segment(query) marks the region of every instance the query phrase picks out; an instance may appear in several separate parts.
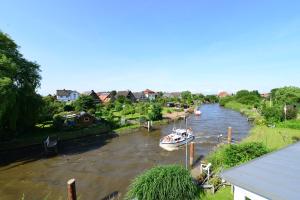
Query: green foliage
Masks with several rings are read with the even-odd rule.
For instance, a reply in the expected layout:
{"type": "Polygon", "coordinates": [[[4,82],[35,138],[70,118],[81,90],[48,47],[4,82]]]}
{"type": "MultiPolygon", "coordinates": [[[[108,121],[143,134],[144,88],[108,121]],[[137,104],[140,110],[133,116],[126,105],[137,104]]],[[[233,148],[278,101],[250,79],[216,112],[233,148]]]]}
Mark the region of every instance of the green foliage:
{"type": "Polygon", "coordinates": [[[254,142],[250,142],[248,143],[244,143],[235,145],[231,145],[225,146],[212,153],[208,156],[208,161],[212,163],[212,164],[215,169],[221,167],[227,168],[236,166],[240,164],[244,163],[248,161],[261,156],[269,152],[269,150],[261,143],[254,142]]]}
{"type": "Polygon", "coordinates": [[[261,111],[261,113],[265,118],[267,122],[267,123],[272,124],[282,121],[284,117],[283,114],[283,108],[281,106],[277,105],[271,106],[263,105],[261,111]]]}
{"type": "Polygon", "coordinates": [[[89,95],[81,95],[74,103],[76,112],[77,111],[88,111],[90,109],[96,109],[96,107],[95,102],[93,97],[89,95]]]}
{"type": "Polygon", "coordinates": [[[259,104],[261,99],[261,97],[259,93],[257,92],[259,91],[251,91],[245,90],[241,90],[236,93],[235,97],[234,97],[237,102],[248,105],[253,105],[255,106],[259,104]]]}
{"type": "Polygon", "coordinates": [[[298,110],[296,106],[297,105],[289,105],[288,107],[287,105],[286,115],[286,119],[288,120],[295,119],[297,118],[298,110]]]}
{"type": "Polygon", "coordinates": [[[151,169],[142,174],[134,179],[133,183],[130,185],[128,193],[126,195],[126,199],[131,200],[131,199],[148,200],[152,200],[154,199],[159,200],[163,200],[167,199],[169,200],[188,199],[192,200],[197,198],[198,190],[196,186],[193,182],[189,172],[185,169],[180,166],[172,165],[168,165],[166,166],[158,166],[151,169]]]}
{"type": "Polygon", "coordinates": [[[204,101],[208,102],[209,103],[217,103],[219,100],[217,96],[215,95],[206,95],[204,99],[204,101]]]}
{"type": "Polygon", "coordinates": [[[18,50],[18,46],[5,34],[0,31],[0,103],[0,130],[12,132],[20,131],[21,132],[27,129],[33,128],[38,119],[40,110],[42,105],[42,98],[35,91],[40,85],[40,79],[41,81],[39,65],[36,63],[26,60],[18,50]]]}
{"type": "Polygon", "coordinates": [[[298,87],[293,87],[289,86],[291,87],[274,88],[276,89],[271,90],[271,97],[274,102],[278,104],[282,105],[286,104],[289,105],[300,103],[300,88],[298,87]]]}
{"type": "Polygon", "coordinates": [[[157,120],[161,120],[162,118],[162,106],[156,103],[154,103],[150,105],[148,109],[148,113],[147,115],[148,119],[153,121],[157,120]]]}
{"type": "Polygon", "coordinates": [[[65,106],[64,104],[64,111],[74,111],[75,109],[75,107],[74,106],[70,104],[66,104],[65,106]]]}
{"type": "Polygon", "coordinates": [[[232,96],[225,96],[227,97],[220,98],[219,103],[220,106],[224,106],[229,102],[234,100],[234,97],[232,96]]]}
{"type": "Polygon", "coordinates": [[[60,113],[66,110],[64,110],[65,103],[58,101],[53,96],[49,95],[44,97],[43,97],[42,101],[43,103],[42,108],[39,115],[39,122],[42,122],[52,120],[54,114],[60,113]]]}
{"type": "Polygon", "coordinates": [[[290,120],[282,122],[276,124],[276,127],[281,128],[287,128],[300,130],[300,120],[290,120]]]}
{"type": "Polygon", "coordinates": [[[59,114],[55,114],[53,117],[53,127],[58,130],[59,130],[63,127],[64,121],[64,117],[59,114]]]}
{"type": "Polygon", "coordinates": [[[200,198],[202,200],[232,200],[233,198],[233,196],[231,192],[231,188],[229,187],[225,187],[227,188],[222,188],[218,190],[215,194],[206,193],[204,197],[200,198]]]}
{"type": "Polygon", "coordinates": [[[127,115],[136,113],[135,112],[135,110],[133,106],[129,104],[125,104],[127,105],[124,105],[124,107],[122,111],[122,115],[127,115]]]}

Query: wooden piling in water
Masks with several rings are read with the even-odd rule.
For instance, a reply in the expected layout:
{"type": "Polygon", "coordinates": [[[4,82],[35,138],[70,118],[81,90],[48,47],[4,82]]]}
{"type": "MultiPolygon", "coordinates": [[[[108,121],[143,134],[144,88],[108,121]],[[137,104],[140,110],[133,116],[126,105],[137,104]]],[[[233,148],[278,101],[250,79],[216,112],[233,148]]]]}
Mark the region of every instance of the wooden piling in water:
{"type": "Polygon", "coordinates": [[[228,144],[231,144],[232,138],[232,127],[228,127],[227,138],[228,144]]]}
{"type": "Polygon", "coordinates": [[[77,199],[76,192],[75,179],[73,179],[75,178],[71,179],[67,182],[67,186],[68,200],[75,200],[77,199]]]}
{"type": "Polygon", "coordinates": [[[189,157],[190,163],[190,167],[192,167],[194,163],[194,160],[195,148],[194,144],[196,143],[192,142],[190,144],[190,157],[189,155],[190,159],[189,157]]]}

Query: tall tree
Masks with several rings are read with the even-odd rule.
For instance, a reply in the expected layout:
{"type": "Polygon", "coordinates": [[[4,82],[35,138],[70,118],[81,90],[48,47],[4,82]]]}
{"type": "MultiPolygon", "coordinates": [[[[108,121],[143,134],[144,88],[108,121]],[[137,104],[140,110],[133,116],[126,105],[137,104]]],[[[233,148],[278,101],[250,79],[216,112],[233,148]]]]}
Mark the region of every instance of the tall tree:
{"type": "Polygon", "coordinates": [[[33,127],[38,118],[38,114],[41,104],[41,96],[36,93],[36,89],[40,86],[40,81],[41,79],[39,66],[37,63],[26,60],[20,52],[19,53],[18,47],[15,42],[2,32],[0,32],[0,103],[0,130],[13,132],[20,131],[33,127]]]}

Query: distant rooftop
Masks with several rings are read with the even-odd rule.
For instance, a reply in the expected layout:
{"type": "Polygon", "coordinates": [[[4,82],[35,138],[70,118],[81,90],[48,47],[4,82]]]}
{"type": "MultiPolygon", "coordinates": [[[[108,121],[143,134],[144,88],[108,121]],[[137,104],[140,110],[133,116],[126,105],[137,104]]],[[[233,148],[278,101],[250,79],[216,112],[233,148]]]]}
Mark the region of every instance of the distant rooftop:
{"type": "Polygon", "coordinates": [[[225,171],[221,173],[221,177],[232,184],[237,186],[268,199],[277,200],[300,200],[300,190],[299,186],[300,176],[300,142],[299,142],[278,151],[274,152],[253,160],[249,162],[225,171]]]}

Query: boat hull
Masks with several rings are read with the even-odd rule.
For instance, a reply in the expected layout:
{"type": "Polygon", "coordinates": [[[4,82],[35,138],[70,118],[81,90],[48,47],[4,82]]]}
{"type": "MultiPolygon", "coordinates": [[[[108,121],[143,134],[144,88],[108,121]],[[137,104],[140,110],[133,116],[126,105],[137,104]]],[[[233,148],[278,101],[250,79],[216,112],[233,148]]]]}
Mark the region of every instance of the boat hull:
{"type": "Polygon", "coordinates": [[[187,138],[187,140],[184,140],[177,143],[166,143],[160,142],[159,146],[164,149],[170,151],[176,150],[177,149],[181,146],[186,145],[184,144],[189,143],[194,140],[195,137],[194,136],[192,137],[187,138]]]}

